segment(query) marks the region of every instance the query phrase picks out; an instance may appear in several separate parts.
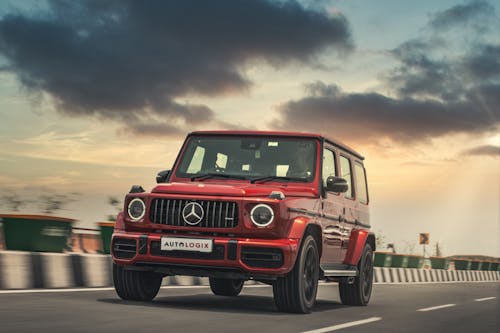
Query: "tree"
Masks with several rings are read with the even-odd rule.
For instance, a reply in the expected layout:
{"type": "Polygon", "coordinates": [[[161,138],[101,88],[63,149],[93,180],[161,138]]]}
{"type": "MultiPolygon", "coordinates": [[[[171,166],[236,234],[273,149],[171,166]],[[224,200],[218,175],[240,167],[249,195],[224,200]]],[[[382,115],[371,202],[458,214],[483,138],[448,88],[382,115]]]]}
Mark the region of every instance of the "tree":
{"type": "Polygon", "coordinates": [[[107,220],[112,222],[116,221],[117,215],[121,210],[122,202],[117,198],[113,196],[109,196],[108,199],[108,204],[112,206],[114,211],[115,211],[115,214],[110,214],[107,216],[107,220]]]}
{"type": "Polygon", "coordinates": [[[439,243],[440,242],[436,242],[435,245],[434,256],[440,257],[443,256],[442,247],[439,243]]]}
{"type": "Polygon", "coordinates": [[[58,194],[54,193],[46,194],[39,196],[39,202],[41,211],[45,214],[51,214],[57,211],[61,210],[70,203],[78,200],[75,198],[81,194],[75,192],[67,194],[58,194]]]}
{"type": "Polygon", "coordinates": [[[18,194],[14,193],[13,194],[3,195],[1,199],[2,206],[5,206],[9,211],[18,212],[22,206],[25,206],[28,202],[27,200],[23,200],[18,194]]]}
{"type": "Polygon", "coordinates": [[[387,239],[385,235],[383,234],[381,230],[378,230],[376,233],[376,238],[375,236],[376,244],[376,248],[379,249],[383,249],[386,247],[387,239]]]}
{"type": "Polygon", "coordinates": [[[408,254],[417,254],[417,246],[416,242],[412,241],[404,241],[403,252],[403,253],[408,254]]]}

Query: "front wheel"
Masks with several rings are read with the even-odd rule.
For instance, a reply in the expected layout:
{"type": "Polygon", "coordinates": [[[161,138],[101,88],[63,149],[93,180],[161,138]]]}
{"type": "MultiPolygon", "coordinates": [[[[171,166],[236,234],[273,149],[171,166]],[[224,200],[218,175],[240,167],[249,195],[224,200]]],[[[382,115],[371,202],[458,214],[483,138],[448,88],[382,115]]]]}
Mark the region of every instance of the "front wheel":
{"type": "Polygon", "coordinates": [[[242,289],[244,284],[244,280],[238,279],[232,279],[214,278],[210,277],[209,279],[210,287],[212,291],[215,295],[226,296],[236,296],[240,293],[242,289]]]}
{"type": "Polygon", "coordinates": [[[282,278],[278,278],[273,284],[273,291],[275,303],[279,310],[284,312],[303,313],[310,313],[316,299],[319,275],[319,255],[316,242],[313,236],[308,235],[304,240],[300,249],[299,254],[294,267],[292,271],[282,278]]]}
{"type": "Polygon", "coordinates": [[[160,288],[162,281],[162,277],[157,274],[149,272],[127,270],[113,262],[113,280],[115,289],[119,297],[125,300],[144,301],[151,301],[157,294],[160,288]]]}
{"type": "Polygon", "coordinates": [[[369,302],[371,296],[373,280],[373,258],[372,249],[369,244],[365,244],[364,250],[358,265],[359,275],[355,278],[353,284],[346,280],[339,281],[339,291],[341,300],[343,304],[348,305],[366,306],[369,302]]]}

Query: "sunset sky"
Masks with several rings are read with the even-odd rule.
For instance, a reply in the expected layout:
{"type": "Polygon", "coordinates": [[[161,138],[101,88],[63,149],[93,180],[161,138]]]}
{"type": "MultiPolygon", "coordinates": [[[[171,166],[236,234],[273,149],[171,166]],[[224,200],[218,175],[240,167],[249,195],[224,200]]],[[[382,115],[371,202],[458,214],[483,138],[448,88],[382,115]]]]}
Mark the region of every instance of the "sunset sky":
{"type": "MultiPolygon", "coordinates": [[[[0,196],[14,194],[31,201],[20,211],[34,213],[40,211],[36,201],[40,195],[80,193],[58,215],[77,218],[80,226],[91,227],[114,211],[107,201],[108,196],[123,197],[133,183],[151,190],[157,171],[170,168],[186,134],[192,130],[221,129],[292,130],[318,132],[348,144],[365,155],[371,201],[371,218],[373,230],[395,244],[398,251],[422,251],[416,244],[419,232],[429,232],[432,245],[438,241],[445,255],[474,254],[500,256],[500,5],[493,1],[307,0],[294,2],[265,0],[171,1],[0,1],[0,196]]],[[[0,211],[9,212],[5,204],[0,211]]]]}

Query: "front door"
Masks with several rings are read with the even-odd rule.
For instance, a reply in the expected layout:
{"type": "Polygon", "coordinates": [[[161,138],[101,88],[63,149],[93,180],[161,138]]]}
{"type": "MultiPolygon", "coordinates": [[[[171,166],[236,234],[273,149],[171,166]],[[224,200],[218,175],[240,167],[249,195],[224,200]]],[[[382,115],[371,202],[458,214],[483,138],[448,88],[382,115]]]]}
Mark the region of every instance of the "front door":
{"type": "Polygon", "coordinates": [[[348,185],[348,190],[343,195],[343,200],[342,229],[342,233],[341,260],[343,261],[347,252],[351,232],[356,225],[358,218],[356,195],[356,191],[354,186],[353,167],[352,161],[346,156],[340,155],[339,161],[340,169],[340,176],[346,180],[348,185]]]}
{"type": "MultiPolygon", "coordinates": [[[[343,214],[343,196],[337,193],[327,192],[325,196],[322,199],[322,210],[320,219],[323,231],[323,251],[321,263],[324,268],[328,268],[329,266],[341,263],[343,259],[341,255],[342,240],[343,234],[341,218],[343,214]]],[[[323,167],[322,169],[323,185],[326,185],[326,179],[330,176],[335,176],[337,167],[336,160],[336,156],[333,150],[325,148],[323,151],[323,167]]]]}

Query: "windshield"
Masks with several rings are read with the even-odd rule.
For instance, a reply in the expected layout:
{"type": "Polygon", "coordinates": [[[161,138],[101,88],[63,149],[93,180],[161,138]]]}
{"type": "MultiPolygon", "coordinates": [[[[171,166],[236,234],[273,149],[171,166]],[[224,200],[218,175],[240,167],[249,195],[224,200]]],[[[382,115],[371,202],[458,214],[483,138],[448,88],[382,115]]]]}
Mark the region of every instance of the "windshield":
{"type": "Polygon", "coordinates": [[[177,177],[197,179],[215,178],[219,174],[226,178],[245,179],[257,179],[263,177],[269,177],[268,181],[312,181],[314,177],[316,154],[316,140],[306,138],[266,137],[200,136],[192,136],[188,143],[176,173],[177,177]],[[199,177],[207,174],[211,177],[199,177]]]}

